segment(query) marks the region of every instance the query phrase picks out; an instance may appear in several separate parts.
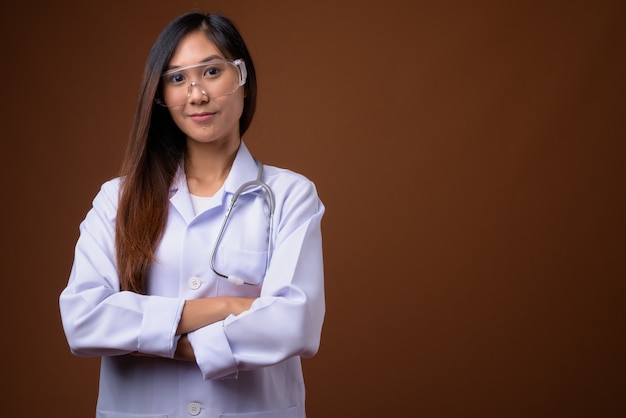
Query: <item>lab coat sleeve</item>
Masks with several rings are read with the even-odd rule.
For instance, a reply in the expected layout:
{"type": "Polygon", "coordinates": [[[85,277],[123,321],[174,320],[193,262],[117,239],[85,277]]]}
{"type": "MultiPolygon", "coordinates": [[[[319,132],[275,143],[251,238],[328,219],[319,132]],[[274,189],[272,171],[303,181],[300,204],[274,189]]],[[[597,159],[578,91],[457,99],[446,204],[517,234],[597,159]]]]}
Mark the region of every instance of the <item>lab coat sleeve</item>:
{"type": "Polygon", "coordinates": [[[293,185],[285,191],[286,195],[281,207],[275,246],[260,296],[252,305],[250,310],[236,316],[232,315],[221,321],[196,330],[188,335],[196,357],[196,361],[205,379],[235,377],[239,371],[255,369],[275,364],[294,356],[312,357],[318,350],[325,311],[321,221],[325,209],[316,192],[314,184],[307,180],[293,185]]]}
{"type": "Polygon", "coordinates": [[[76,244],[74,261],[68,282],[59,299],[62,322],[71,351],[77,356],[106,356],[119,355],[135,352],[173,358],[178,340],[175,333],[184,301],[179,299],[156,296],[148,296],[120,290],[116,266],[114,238],[119,186],[119,180],[113,180],[104,184],[93,202],[93,206],[80,226],[80,235],[76,244]]]}

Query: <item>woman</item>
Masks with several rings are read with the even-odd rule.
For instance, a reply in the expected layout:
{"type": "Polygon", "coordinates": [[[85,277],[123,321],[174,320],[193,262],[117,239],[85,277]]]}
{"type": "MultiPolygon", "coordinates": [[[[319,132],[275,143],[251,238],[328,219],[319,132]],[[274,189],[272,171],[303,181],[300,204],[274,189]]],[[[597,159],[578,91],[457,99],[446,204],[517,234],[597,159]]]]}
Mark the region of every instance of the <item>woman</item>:
{"type": "Polygon", "coordinates": [[[320,224],[324,209],[312,182],[294,172],[260,164],[253,158],[241,138],[251,123],[256,101],[256,81],[253,63],[239,32],[226,17],[215,14],[186,13],[172,21],[157,38],[146,64],[136,115],[120,178],[105,182],[81,226],[68,285],[60,295],[61,318],[71,351],[78,356],[102,356],[97,417],[232,417],[305,417],[305,395],[300,358],[313,356],[318,349],[325,308],[320,224]],[[234,196],[237,202],[228,217],[227,210],[234,196]]]}

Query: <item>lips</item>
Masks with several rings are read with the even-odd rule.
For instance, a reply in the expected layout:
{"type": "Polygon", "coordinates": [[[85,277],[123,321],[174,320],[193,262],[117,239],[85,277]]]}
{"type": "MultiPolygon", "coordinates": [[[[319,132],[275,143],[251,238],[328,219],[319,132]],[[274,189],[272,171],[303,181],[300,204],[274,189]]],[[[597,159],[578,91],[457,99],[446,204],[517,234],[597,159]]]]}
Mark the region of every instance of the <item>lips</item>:
{"type": "Polygon", "coordinates": [[[209,121],[215,116],[216,112],[197,112],[199,113],[194,113],[190,115],[189,114],[189,118],[196,122],[205,122],[209,121]]]}

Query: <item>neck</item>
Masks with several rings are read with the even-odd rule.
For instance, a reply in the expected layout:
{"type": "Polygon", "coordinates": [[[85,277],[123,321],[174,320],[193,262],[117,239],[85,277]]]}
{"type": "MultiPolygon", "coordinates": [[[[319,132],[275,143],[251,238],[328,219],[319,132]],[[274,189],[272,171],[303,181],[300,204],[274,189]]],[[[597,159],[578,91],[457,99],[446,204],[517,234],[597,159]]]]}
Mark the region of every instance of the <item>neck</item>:
{"type": "Polygon", "coordinates": [[[193,141],[188,141],[185,159],[185,172],[190,193],[200,196],[211,196],[220,189],[229,173],[241,142],[240,141],[230,141],[219,143],[200,143],[193,141]]]}

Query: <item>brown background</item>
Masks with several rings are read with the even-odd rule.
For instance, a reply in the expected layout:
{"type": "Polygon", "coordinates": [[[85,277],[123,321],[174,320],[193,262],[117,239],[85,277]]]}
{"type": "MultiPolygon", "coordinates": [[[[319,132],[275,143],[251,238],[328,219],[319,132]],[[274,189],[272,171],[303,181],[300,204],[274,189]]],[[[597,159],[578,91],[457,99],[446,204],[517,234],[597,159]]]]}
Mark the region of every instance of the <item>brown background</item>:
{"type": "Polygon", "coordinates": [[[613,417],[626,413],[625,322],[625,229],[624,62],[624,1],[328,1],[86,1],[47,2],[36,0],[2,6],[2,140],[3,296],[2,416],[93,417],[99,361],[71,356],[61,330],[57,299],[69,274],[78,227],[101,183],[116,174],[129,130],[142,68],[153,40],[169,19],[190,8],[224,12],[234,19],[247,41],[258,69],[260,92],[258,115],[245,141],[265,163],[288,167],[313,178],[327,207],[324,229],[328,308],[320,353],[305,363],[309,417],[417,416],[422,417],[613,417]]]}

